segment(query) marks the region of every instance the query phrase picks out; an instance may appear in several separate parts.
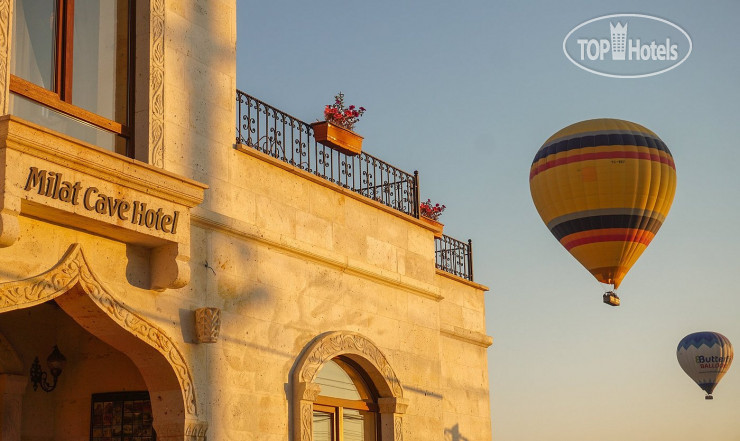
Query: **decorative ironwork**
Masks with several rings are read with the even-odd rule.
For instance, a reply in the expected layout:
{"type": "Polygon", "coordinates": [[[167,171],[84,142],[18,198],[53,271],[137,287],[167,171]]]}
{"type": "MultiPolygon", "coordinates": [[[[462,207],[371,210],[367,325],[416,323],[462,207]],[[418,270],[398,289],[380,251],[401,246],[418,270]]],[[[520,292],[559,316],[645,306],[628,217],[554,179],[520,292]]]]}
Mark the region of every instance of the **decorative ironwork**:
{"type": "Polygon", "coordinates": [[[324,146],[316,142],[310,125],[237,89],[237,143],[248,146],[380,203],[399,211],[418,218],[418,173],[410,174],[366,153],[351,156],[324,146]]]}
{"type": "MultiPolygon", "coordinates": [[[[309,124],[237,89],[237,143],[250,147],[401,212],[419,219],[419,181],[418,172],[408,173],[364,152],[357,155],[348,155],[319,144],[313,136],[313,130],[309,124]]],[[[468,280],[473,281],[472,254],[472,241],[462,242],[447,236],[435,239],[436,267],[442,270],[468,280]]]]}
{"type": "Polygon", "coordinates": [[[435,246],[436,268],[468,280],[473,281],[473,264],[472,241],[468,239],[467,243],[458,240],[445,235],[440,238],[435,238],[435,246]]]}

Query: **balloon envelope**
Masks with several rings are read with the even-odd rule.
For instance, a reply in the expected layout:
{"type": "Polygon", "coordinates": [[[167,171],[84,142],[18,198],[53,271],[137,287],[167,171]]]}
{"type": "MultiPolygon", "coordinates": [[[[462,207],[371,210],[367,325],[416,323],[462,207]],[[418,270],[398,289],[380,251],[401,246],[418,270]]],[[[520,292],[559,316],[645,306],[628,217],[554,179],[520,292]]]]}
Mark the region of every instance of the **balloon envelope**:
{"type": "Polygon", "coordinates": [[[676,186],[676,173],[673,158],[667,147],[657,135],[643,126],[627,121],[612,119],[596,119],[576,123],[557,132],[544,143],[535,156],[530,169],[530,190],[535,205],[544,222],[556,238],[598,281],[618,287],[629,270],[649,244],[663,223],[672,203],[676,186]]]}
{"type": "Polygon", "coordinates": [[[697,332],[684,337],[679,343],[677,349],[677,359],[683,370],[707,393],[709,398],[717,384],[730,367],[733,357],[733,350],[730,342],[724,335],[714,332],[697,332]]]}

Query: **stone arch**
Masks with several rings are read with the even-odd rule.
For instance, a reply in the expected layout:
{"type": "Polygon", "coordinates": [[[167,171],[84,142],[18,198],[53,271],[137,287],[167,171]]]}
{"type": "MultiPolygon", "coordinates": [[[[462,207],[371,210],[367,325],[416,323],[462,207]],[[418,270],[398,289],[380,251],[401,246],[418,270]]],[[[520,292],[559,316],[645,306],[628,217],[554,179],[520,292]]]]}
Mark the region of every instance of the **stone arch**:
{"type": "Polygon", "coordinates": [[[206,423],[198,419],[198,410],[191,371],[182,353],[175,343],[167,334],[145,318],[117,300],[110,290],[103,285],[92,270],[79,244],[72,244],[56,266],[41,274],[21,281],[0,283],[0,314],[7,311],[31,307],[53,299],[68,315],[89,332],[127,355],[139,369],[153,397],[152,402],[158,439],[165,440],[204,440],[207,427],[206,423]]]}
{"type": "Polygon", "coordinates": [[[408,405],[408,401],[403,395],[403,388],[386,356],[370,339],[356,332],[342,331],[336,331],[323,334],[314,340],[299,359],[293,374],[294,428],[294,441],[313,441],[313,404],[320,392],[320,386],[314,382],[319,372],[326,362],[340,355],[349,358],[359,365],[369,377],[379,394],[378,401],[380,413],[380,429],[383,441],[402,441],[403,431],[403,416],[408,405]]]}

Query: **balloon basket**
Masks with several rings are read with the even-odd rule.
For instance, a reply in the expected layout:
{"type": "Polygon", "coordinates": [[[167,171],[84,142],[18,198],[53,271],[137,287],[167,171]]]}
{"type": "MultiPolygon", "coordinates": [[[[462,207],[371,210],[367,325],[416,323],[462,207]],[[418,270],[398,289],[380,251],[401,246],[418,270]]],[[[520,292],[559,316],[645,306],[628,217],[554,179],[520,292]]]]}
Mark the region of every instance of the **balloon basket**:
{"type": "Polygon", "coordinates": [[[705,396],[705,400],[713,400],[713,396],[708,394],[708,395],[705,396]]]}
{"type": "Polygon", "coordinates": [[[607,291],[603,296],[603,302],[608,305],[613,306],[619,306],[620,304],[620,300],[616,293],[613,291],[607,291]]]}

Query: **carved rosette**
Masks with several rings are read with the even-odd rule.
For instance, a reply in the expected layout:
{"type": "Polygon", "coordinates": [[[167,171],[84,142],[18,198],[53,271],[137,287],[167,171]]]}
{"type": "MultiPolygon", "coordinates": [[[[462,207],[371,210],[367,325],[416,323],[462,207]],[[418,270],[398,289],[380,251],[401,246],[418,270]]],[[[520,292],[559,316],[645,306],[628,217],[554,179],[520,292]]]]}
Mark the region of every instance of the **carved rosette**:
{"type": "Polygon", "coordinates": [[[195,318],[196,336],[199,343],[216,343],[220,332],[221,320],[221,311],[219,308],[211,307],[203,307],[195,310],[195,318]]]}
{"type": "Polygon", "coordinates": [[[401,415],[406,412],[408,402],[403,396],[403,389],[398,378],[384,354],[372,341],[358,333],[337,331],[324,334],[314,341],[296,365],[292,380],[294,411],[294,439],[300,441],[313,441],[313,403],[320,392],[320,386],[314,382],[318,373],[327,361],[341,355],[351,356],[357,361],[358,357],[362,359],[361,365],[371,372],[368,373],[380,395],[378,403],[380,409],[382,425],[382,439],[400,441],[403,432],[401,415]]]}
{"type": "Polygon", "coordinates": [[[67,292],[78,284],[81,288],[96,304],[103,311],[117,323],[129,332],[156,349],[165,356],[177,376],[183,396],[186,414],[189,418],[196,421],[198,412],[191,373],[182,353],[166,333],[118,301],[93,273],[79,244],[73,244],[58,264],[48,271],[31,278],[14,282],[0,283],[0,313],[11,310],[30,307],[53,299],[67,292]]]}

